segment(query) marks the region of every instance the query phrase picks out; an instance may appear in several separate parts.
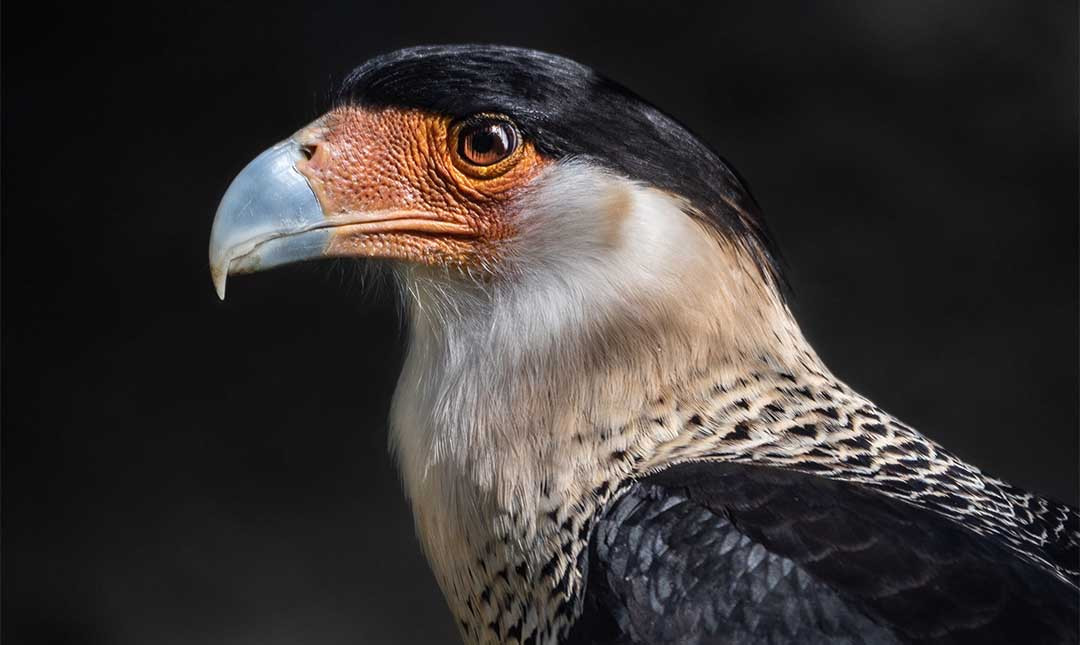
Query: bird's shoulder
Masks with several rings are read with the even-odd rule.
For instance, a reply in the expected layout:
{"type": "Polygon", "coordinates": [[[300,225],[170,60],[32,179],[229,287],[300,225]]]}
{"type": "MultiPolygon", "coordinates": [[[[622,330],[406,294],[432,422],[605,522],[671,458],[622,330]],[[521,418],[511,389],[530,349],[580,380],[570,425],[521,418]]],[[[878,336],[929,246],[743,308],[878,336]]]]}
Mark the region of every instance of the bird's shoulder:
{"type": "Polygon", "coordinates": [[[571,641],[625,643],[808,642],[1076,642],[1077,605],[1080,599],[1075,588],[988,538],[938,514],[889,497],[866,486],[772,467],[700,462],[674,466],[649,477],[625,482],[623,490],[595,521],[584,566],[587,579],[582,616],[571,633],[571,641]]]}

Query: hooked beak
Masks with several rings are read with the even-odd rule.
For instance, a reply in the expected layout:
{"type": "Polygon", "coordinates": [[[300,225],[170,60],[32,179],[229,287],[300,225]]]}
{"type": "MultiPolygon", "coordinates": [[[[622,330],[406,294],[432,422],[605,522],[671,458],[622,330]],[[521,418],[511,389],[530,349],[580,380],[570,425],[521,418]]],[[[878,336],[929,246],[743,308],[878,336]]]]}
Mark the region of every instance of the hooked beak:
{"type": "Polygon", "coordinates": [[[330,240],[332,222],[325,217],[323,210],[307,179],[295,167],[295,163],[306,158],[299,143],[290,139],[275,145],[258,156],[245,167],[230,184],[217,210],[211,232],[209,251],[211,276],[219,298],[224,299],[227,277],[231,274],[249,273],[323,255],[330,240]]]}
{"type": "Polygon", "coordinates": [[[211,232],[209,251],[211,275],[218,296],[224,300],[228,275],[250,273],[305,260],[335,257],[394,257],[415,260],[423,256],[411,255],[417,245],[386,243],[372,247],[364,244],[375,236],[399,234],[422,236],[431,244],[446,244],[448,239],[465,240],[477,236],[469,224],[410,207],[406,204],[363,202],[329,208],[312,182],[298,167],[299,162],[311,163],[303,145],[297,141],[306,131],[301,131],[298,136],[279,143],[262,153],[246,166],[229,186],[217,210],[211,232]]]}

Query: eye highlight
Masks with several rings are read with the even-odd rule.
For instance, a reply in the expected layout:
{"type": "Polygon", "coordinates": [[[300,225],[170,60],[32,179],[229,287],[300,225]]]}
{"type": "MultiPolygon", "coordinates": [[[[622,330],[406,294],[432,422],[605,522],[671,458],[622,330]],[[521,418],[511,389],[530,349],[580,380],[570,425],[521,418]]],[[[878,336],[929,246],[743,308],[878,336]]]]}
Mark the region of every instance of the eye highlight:
{"type": "Polygon", "coordinates": [[[456,125],[453,130],[456,140],[455,154],[459,168],[471,174],[482,176],[491,176],[502,173],[512,165],[521,146],[521,138],[516,126],[506,118],[494,115],[478,115],[456,125]]]}

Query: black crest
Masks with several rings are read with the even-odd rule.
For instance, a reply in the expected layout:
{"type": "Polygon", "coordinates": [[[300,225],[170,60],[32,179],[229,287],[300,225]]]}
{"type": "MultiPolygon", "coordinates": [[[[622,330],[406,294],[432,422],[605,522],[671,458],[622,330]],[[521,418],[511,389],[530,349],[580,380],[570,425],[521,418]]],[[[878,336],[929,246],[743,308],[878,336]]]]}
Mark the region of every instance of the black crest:
{"type": "Polygon", "coordinates": [[[682,196],[715,228],[746,247],[766,274],[779,282],[776,254],[756,203],[743,179],[718,155],[674,119],[618,83],[573,60],[528,49],[488,45],[422,46],[395,51],[364,63],[349,75],[338,92],[337,103],[381,107],[393,106],[422,109],[459,118],[488,111],[510,116],[541,153],[552,159],[583,158],[627,177],[682,196]]]}

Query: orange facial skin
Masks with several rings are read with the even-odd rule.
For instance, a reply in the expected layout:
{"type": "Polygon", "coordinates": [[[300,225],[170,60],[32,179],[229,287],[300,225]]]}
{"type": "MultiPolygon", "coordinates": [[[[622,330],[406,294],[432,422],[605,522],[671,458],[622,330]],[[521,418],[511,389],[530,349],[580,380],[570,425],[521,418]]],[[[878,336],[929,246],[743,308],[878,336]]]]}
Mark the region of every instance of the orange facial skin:
{"type": "Polygon", "coordinates": [[[343,107],[335,109],[293,137],[311,153],[309,159],[297,163],[295,168],[307,178],[329,222],[341,219],[335,226],[325,255],[344,257],[376,257],[405,260],[436,266],[467,268],[488,266],[498,255],[499,242],[513,233],[513,203],[548,163],[528,141],[522,141],[511,157],[490,166],[476,166],[458,155],[457,137],[459,128],[449,118],[412,109],[343,107]]]}

